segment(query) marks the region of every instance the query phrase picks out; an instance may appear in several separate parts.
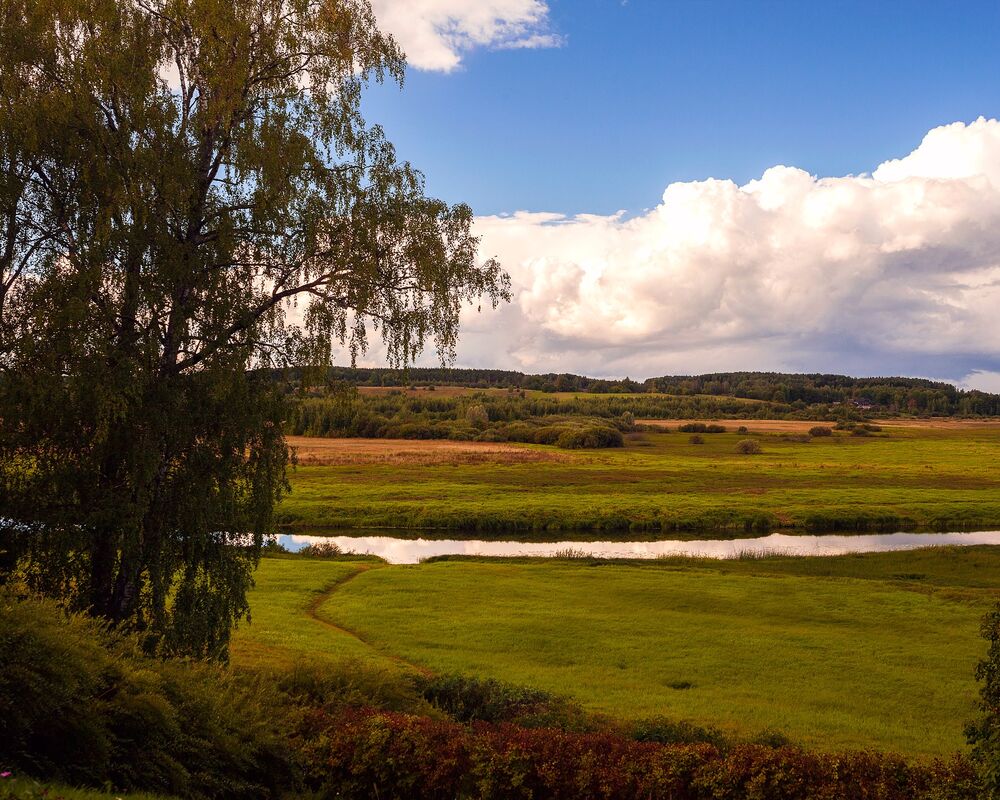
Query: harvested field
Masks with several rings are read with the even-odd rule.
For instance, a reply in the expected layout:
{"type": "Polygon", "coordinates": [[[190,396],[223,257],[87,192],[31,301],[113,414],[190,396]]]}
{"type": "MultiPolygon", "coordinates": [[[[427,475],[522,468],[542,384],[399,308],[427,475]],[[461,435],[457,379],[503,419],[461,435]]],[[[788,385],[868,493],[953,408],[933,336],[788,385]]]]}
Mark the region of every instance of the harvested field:
{"type": "Polygon", "coordinates": [[[726,426],[728,432],[735,432],[741,426],[747,427],[750,432],[771,433],[805,433],[811,428],[818,425],[830,425],[834,424],[805,420],[769,420],[747,419],[637,419],[637,423],[676,430],[680,426],[695,423],[713,424],[726,426]]]}
{"type": "Polygon", "coordinates": [[[405,464],[426,465],[497,464],[513,464],[572,460],[569,454],[528,446],[497,443],[437,440],[371,439],[345,438],[321,438],[289,436],[287,442],[296,452],[299,464],[309,466],[339,466],[361,464],[405,464]]]}
{"type": "Polygon", "coordinates": [[[882,420],[876,419],[874,423],[889,427],[904,427],[947,430],[1000,429],[1000,418],[970,418],[966,419],[933,417],[934,418],[901,418],[882,420]]]}

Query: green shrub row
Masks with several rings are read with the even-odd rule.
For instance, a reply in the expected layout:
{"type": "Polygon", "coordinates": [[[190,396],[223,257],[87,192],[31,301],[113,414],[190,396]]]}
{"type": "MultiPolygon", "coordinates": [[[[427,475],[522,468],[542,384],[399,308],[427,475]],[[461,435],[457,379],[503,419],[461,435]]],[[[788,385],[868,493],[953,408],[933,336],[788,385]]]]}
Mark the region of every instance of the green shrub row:
{"type": "MultiPolygon", "coordinates": [[[[320,397],[301,397],[295,402],[285,430],[288,434],[323,437],[438,439],[529,442],[555,444],[564,432],[583,427],[596,429],[590,436],[609,437],[608,431],[628,432],[634,430],[636,418],[660,418],[689,419],[720,417],[834,419],[833,415],[847,411],[826,406],[797,409],[789,405],[750,402],[729,398],[592,395],[566,398],[532,397],[517,393],[476,393],[467,395],[409,396],[402,393],[362,395],[353,387],[341,386],[320,397]]],[[[681,432],[708,433],[725,432],[724,425],[691,423],[680,428],[681,432]]],[[[567,446],[595,446],[574,444],[583,436],[566,436],[567,446]]]]}

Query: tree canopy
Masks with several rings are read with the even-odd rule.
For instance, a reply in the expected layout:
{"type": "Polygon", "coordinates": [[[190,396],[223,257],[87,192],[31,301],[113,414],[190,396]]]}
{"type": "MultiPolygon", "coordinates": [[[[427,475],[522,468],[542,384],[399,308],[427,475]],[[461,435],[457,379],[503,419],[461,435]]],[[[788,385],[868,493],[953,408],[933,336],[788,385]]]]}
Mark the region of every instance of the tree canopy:
{"type": "Polygon", "coordinates": [[[431,341],[444,362],[453,357],[463,304],[509,300],[509,280],[494,259],[480,261],[470,208],[426,197],[422,174],[397,157],[379,126],[366,124],[359,103],[368,81],[404,80],[404,57],[395,43],[377,29],[368,0],[0,0],[0,527],[0,571],[107,618],[145,631],[150,645],[195,654],[224,655],[230,627],[248,612],[245,596],[274,505],[285,489],[284,401],[257,367],[328,363],[338,342],[354,357],[379,335],[394,366],[408,363],[431,341]]]}

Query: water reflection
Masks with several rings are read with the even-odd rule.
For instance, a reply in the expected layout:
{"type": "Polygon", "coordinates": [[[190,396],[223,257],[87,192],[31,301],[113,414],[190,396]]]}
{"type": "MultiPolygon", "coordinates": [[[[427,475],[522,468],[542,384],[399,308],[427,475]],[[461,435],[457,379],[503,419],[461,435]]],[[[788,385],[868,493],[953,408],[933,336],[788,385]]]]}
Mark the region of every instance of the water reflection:
{"type": "Polygon", "coordinates": [[[791,535],[778,533],[750,539],[704,540],[523,542],[515,541],[408,539],[386,536],[317,536],[293,534],[279,536],[281,544],[290,550],[298,550],[313,542],[333,542],[344,551],[379,556],[391,563],[412,564],[426,558],[442,555],[550,557],[569,554],[611,558],[654,558],[662,556],[680,555],[719,558],[734,558],[749,554],[769,554],[826,556],[853,553],[904,550],[930,546],[987,544],[1000,546],[1000,530],[957,533],[898,533],[863,535],[791,535]]]}

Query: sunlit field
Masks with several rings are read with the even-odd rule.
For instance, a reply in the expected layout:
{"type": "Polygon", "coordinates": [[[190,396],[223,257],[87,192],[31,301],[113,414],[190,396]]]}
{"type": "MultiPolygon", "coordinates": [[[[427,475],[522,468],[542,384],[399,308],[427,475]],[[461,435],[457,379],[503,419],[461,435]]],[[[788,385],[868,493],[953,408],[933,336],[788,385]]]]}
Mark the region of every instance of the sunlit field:
{"type": "Polygon", "coordinates": [[[800,743],[826,750],[873,747],[916,756],[951,753],[963,745],[962,725],[973,713],[975,664],[982,652],[978,621],[1000,586],[1000,554],[990,547],[829,558],[769,559],[715,563],[679,559],[643,565],[564,561],[446,561],[410,567],[300,559],[264,559],[252,599],[254,623],[239,630],[233,646],[234,664],[246,666],[347,659],[392,670],[478,675],[568,694],[588,709],[626,720],[660,715],[714,725],[739,738],[774,730],[800,743]]]}
{"type": "Polygon", "coordinates": [[[392,446],[381,440],[311,440],[313,449],[326,442],[328,459],[306,457],[291,475],[292,492],[279,507],[280,522],[294,528],[351,527],[451,528],[486,534],[518,530],[673,531],[692,529],[761,530],[778,527],[819,530],[889,530],[905,528],[981,528],[1000,525],[1000,474],[989,466],[1000,461],[1000,426],[967,425],[907,427],[884,425],[882,432],[867,436],[837,435],[813,438],[767,431],[767,423],[748,422],[749,433],[705,434],[701,444],[692,444],[689,435],[679,432],[631,434],[624,448],[571,452],[541,445],[495,445],[409,441],[392,446]],[[747,438],[758,440],[763,451],[760,455],[739,455],[736,443],[747,438]]]}

